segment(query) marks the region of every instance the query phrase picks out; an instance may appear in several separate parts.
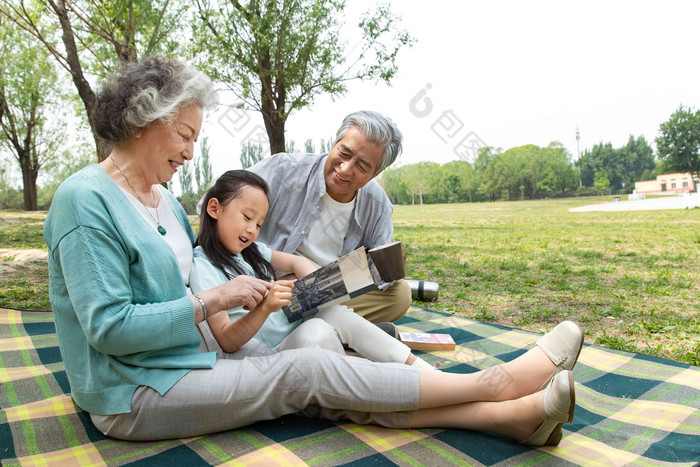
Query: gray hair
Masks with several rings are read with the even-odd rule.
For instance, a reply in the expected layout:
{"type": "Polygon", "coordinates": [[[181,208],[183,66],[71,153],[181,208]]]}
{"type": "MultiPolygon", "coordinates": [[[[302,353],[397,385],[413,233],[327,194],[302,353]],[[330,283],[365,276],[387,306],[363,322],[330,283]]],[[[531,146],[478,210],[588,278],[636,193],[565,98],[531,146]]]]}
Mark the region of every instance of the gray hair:
{"type": "Polygon", "coordinates": [[[353,127],[361,131],[364,136],[371,142],[384,147],[384,152],[376,168],[375,175],[391,165],[402,151],[402,135],[394,122],[385,116],[377,112],[371,111],[357,111],[346,116],[337,132],[333,145],[337,144],[346,134],[349,129],[353,127]]]}
{"type": "Polygon", "coordinates": [[[212,81],[203,73],[177,59],[157,55],[138,62],[129,62],[122,64],[120,70],[112,75],[102,87],[98,94],[98,103],[96,111],[96,134],[109,141],[116,142],[129,138],[156,121],[168,123],[174,121],[182,107],[193,104],[206,108],[216,104],[217,96],[212,81]]]}

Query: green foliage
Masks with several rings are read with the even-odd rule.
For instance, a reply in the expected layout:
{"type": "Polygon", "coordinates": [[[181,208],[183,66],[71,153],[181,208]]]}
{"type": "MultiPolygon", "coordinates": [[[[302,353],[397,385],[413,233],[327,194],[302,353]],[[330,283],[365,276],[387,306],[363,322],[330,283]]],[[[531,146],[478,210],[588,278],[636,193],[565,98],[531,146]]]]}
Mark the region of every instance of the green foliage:
{"type": "Polygon", "coordinates": [[[387,5],[378,5],[375,11],[364,15],[358,26],[362,34],[360,43],[347,55],[349,48],[339,39],[345,5],[344,1],[307,0],[296,2],[262,2],[255,0],[244,2],[220,0],[200,0],[197,4],[199,20],[193,23],[194,44],[192,54],[197,64],[211,76],[223,83],[241,99],[244,106],[260,111],[266,123],[272,153],[284,151],[284,124],[291,113],[312,104],[318,95],[327,94],[334,97],[346,91],[346,81],[353,79],[377,79],[389,82],[396,72],[396,57],[399,50],[414,41],[407,32],[397,30],[397,19],[387,5]]]}
{"type": "Polygon", "coordinates": [[[21,190],[17,189],[12,186],[11,178],[12,170],[9,160],[0,159],[0,209],[23,209],[23,195],[21,190]]]}
{"type": "Polygon", "coordinates": [[[195,169],[195,180],[199,192],[202,192],[208,189],[212,181],[212,165],[210,161],[210,154],[209,156],[210,148],[208,137],[204,137],[201,142],[201,156],[194,161],[195,169]]]}
{"type": "Polygon", "coordinates": [[[24,208],[24,202],[22,190],[16,188],[9,187],[0,189],[0,209],[11,209],[20,210],[24,208]]]}
{"type": "Polygon", "coordinates": [[[297,151],[296,145],[295,141],[292,139],[285,142],[285,152],[288,153],[296,153],[297,151]]]}
{"type": "Polygon", "coordinates": [[[319,145],[319,153],[322,154],[329,153],[333,146],[333,138],[330,138],[326,139],[320,138],[319,145]]]}
{"type": "Polygon", "coordinates": [[[601,194],[603,194],[607,191],[610,186],[610,181],[607,173],[603,168],[595,173],[594,182],[594,186],[597,191],[601,194]]]}
{"type": "Polygon", "coordinates": [[[252,143],[248,141],[243,144],[240,157],[240,161],[243,169],[246,169],[254,165],[258,162],[263,159],[263,150],[261,145],[252,143]]]}
{"type": "MultiPolygon", "coordinates": [[[[183,36],[182,30],[188,23],[186,16],[189,6],[187,2],[164,0],[134,0],[114,2],[87,0],[59,2],[0,0],[0,16],[16,24],[34,38],[33,44],[42,48],[55,58],[56,62],[69,73],[84,107],[84,114],[92,127],[95,123],[96,96],[91,84],[95,77],[104,78],[107,72],[115,69],[121,61],[134,61],[140,56],[146,56],[161,52],[168,54],[175,53],[183,36]]],[[[100,161],[108,156],[110,144],[100,138],[93,132],[98,157],[100,161]]]]}
{"type": "Polygon", "coordinates": [[[447,184],[450,188],[451,202],[463,202],[467,201],[472,202],[478,187],[478,180],[474,168],[470,163],[463,161],[452,161],[443,165],[443,168],[447,173],[456,178],[447,184]]]}
{"type": "Polygon", "coordinates": [[[313,142],[312,139],[306,139],[304,143],[304,151],[311,154],[315,153],[315,147],[313,142]]]}
{"type": "Polygon", "coordinates": [[[30,36],[19,29],[15,24],[0,16],[0,65],[0,144],[12,153],[22,174],[24,197],[24,210],[37,210],[37,178],[41,169],[56,153],[63,140],[65,133],[63,126],[66,114],[60,110],[59,95],[60,84],[53,63],[48,60],[49,54],[44,47],[29,40],[30,36]],[[46,116],[54,117],[49,121],[46,116]]]}
{"type": "Polygon", "coordinates": [[[78,51],[81,67],[86,69],[91,75],[103,77],[118,66],[120,61],[132,61],[138,58],[159,53],[174,54],[178,52],[183,25],[188,9],[187,3],[167,0],[133,0],[117,2],[108,2],[89,0],[78,0],[66,3],[63,11],[61,2],[52,3],[42,2],[2,2],[2,13],[8,17],[16,20],[22,27],[43,40],[45,46],[63,66],[69,69],[75,64],[68,64],[70,59],[64,37],[67,31],[78,44],[85,44],[78,51]],[[67,30],[60,26],[60,14],[68,21],[67,30]]]}
{"type": "Polygon", "coordinates": [[[178,174],[181,189],[184,194],[191,194],[193,191],[192,183],[193,181],[193,169],[191,164],[185,164],[180,167],[178,174]]]}
{"type": "Polygon", "coordinates": [[[40,210],[49,210],[55,192],[63,181],[76,172],[94,162],[94,150],[85,143],[70,150],[64,150],[59,156],[54,158],[44,167],[43,182],[38,191],[37,205],[40,210]]]}
{"type": "Polygon", "coordinates": [[[503,197],[509,200],[565,196],[573,193],[578,183],[577,172],[570,162],[568,153],[560,143],[555,142],[544,148],[532,145],[513,148],[504,153],[492,148],[481,148],[474,164],[459,160],[440,165],[430,162],[425,162],[387,169],[381,175],[379,181],[387,194],[394,204],[448,203],[493,200],[503,197]]]}
{"type": "Polygon", "coordinates": [[[405,166],[403,176],[403,180],[408,191],[411,197],[411,204],[415,204],[416,195],[421,205],[423,204],[423,196],[436,191],[437,185],[440,175],[440,165],[432,162],[422,162],[405,166]]]}
{"type": "Polygon", "coordinates": [[[181,196],[177,198],[180,203],[183,207],[188,215],[197,215],[196,206],[204,193],[203,191],[199,193],[188,192],[190,193],[185,193],[181,196]]]}
{"type": "Polygon", "coordinates": [[[401,167],[390,167],[384,170],[378,180],[378,181],[393,204],[398,204],[404,201],[409,196],[407,192],[405,181],[403,179],[404,173],[406,170],[405,166],[401,167]]]}
{"type": "Polygon", "coordinates": [[[615,149],[611,143],[598,143],[591,149],[584,152],[576,163],[579,169],[582,185],[590,187],[595,186],[595,177],[598,172],[606,171],[611,189],[631,191],[636,181],[648,180],[655,177],[654,171],[656,167],[652,148],[642,135],[636,139],[632,135],[625,146],[615,149]]]}
{"type": "Polygon", "coordinates": [[[700,174],[700,110],[693,112],[691,108],[686,108],[681,105],[671,116],[668,120],[660,125],[660,136],[656,140],[659,157],[664,163],[664,167],[667,172],[675,172],[700,174]]]}

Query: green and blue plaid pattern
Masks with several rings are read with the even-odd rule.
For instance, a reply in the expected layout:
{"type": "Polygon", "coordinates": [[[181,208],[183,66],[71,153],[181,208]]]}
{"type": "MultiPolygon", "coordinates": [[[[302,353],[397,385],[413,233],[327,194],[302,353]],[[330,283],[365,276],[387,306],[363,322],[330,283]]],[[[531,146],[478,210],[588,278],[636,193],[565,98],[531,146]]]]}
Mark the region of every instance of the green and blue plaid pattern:
{"type": "MultiPolygon", "coordinates": [[[[700,369],[643,355],[615,351],[591,345],[584,346],[575,371],[577,402],[574,423],[564,425],[564,437],[559,447],[537,448],[524,447],[497,435],[446,429],[401,430],[288,416],[274,421],[260,422],[246,428],[201,437],[157,442],[127,442],[106,438],[93,427],[87,414],[74,405],[58,347],[52,313],[0,309],[0,456],[3,466],[30,465],[295,465],[436,465],[693,465],[700,460],[700,369]]],[[[443,372],[469,373],[515,358],[531,347],[540,335],[416,308],[398,323],[402,331],[451,333],[457,345],[457,350],[420,353],[428,362],[441,362],[443,372]]],[[[495,372],[489,375],[494,386],[508,382],[508,375],[495,372]]]]}

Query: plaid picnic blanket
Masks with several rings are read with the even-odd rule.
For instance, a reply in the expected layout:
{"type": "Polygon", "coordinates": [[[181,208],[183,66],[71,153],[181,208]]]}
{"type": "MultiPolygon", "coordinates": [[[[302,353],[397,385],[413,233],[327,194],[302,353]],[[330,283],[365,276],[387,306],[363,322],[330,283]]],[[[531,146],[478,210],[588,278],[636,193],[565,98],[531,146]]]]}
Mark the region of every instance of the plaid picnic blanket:
{"type": "MultiPolygon", "coordinates": [[[[497,435],[446,429],[401,430],[288,416],[277,420],[257,423],[246,428],[194,438],[154,442],[126,442],[105,437],[94,428],[86,414],[73,404],[59,350],[51,313],[0,309],[0,456],[3,465],[250,465],[333,465],[369,463],[380,465],[599,465],[692,465],[700,460],[700,368],[646,356],[585,345],[575,371],[577,402],[574,423],[564,425],[564,437],[559,447],[538,449],[522,446],[497,435]]],[[[404,331],[450,333],[458,345],[456,351],[439,351],[421,354],[429,362],[441,361],[443,371],[467,373],[513,359],[528,349],[540,335],[415,308],[398,323],[404,331]]]]}

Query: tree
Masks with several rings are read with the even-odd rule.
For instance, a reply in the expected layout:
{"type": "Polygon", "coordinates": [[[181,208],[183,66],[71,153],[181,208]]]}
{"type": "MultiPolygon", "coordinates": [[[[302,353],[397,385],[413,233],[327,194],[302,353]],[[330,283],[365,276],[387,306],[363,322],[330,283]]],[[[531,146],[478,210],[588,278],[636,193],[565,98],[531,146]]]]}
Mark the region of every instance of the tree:
{"type": "Polygon", "coordinates": [[[119,62],[137,60],[139,53],[146,57],[159,52],[173,52],[178,46],[176,41],[170,39],[184,22],[182,18],[186,10],[186,3],[181,4],[167,0],[122,0],[113,2],[98,0],[40,0],[35,2],[0,0],[0,13],[29,33],[45,48],[70,75],[84,107],[92,132],[99,161],[104,160],[111,150],[110,144],[95,133],[95,111],[97,100],[89,78],[94,76],[104,77],[106,70],[113,70],[119,62]]]}
{"type": "Polygon", "coordinates": [[[494,201],[497,197],[497,183],[496,176],[494,172],[494,161],[496,157],[500,153],[500,149],[495,149],[487,146],[479,149],[477,154],[477,158],[474,162],[475,173],[477,180],[478,192],[487,197],[489,201],[494,201]]]}
{"type": "Polygon", "coordinates": [[[53,158],[46,164],[42,168],[39,181],[40,185],[38,189],[38,208],[41,210],[49,210],[54,194],[62,182],[70,176],[79,170],[94,162],[94,151],[93,147],[89,141],[83,140],[75,144],[71,144],[71,147],[63,149],[58,156],[53,158]]]}
{"type": "Polygon", "coordinates": [[[320,138],[320,142],[319,153],[322,154],[329,153],[333,146],[333,139],[331,138],[326,139],[320,138]]]}
{"type": "Polygon", "coordinates": [[[378,181],[393,204],[398,204],[408,198],[406,190],[406,185],[404,178],[406,167],[402,166],[403,167],[389,167],[382,172],[378,181]]]}
{"type": "Polygon", "coordinates": [[[611,143],[601,143],[595,145],[589,150],[584,150],[581,157],[575,162],[580,171],[581,181],[584,186],[594,186],[595,174],[602,169],[609,173],[610,169],[613,169],[611,162],[613,158],[614,149],[611,143]]]}
{"type": "Polygon", "coordinates": [[[685,108],[681,105],[671,116],[668,120],[660,125],[660,136],[656,140],[659,158],[663,161],[665,168],[670,171],[689,172],[697,176],[700,174],[700,111],[693,112],[691,108],[685,108]]]}
{"type": "Polygon", "coordinates": [[[240,161],[243,169],[246,169],[254,165],[258,162],[263,159],[262,152],[262,146],[258,144],[254,144],[249,141],[243,143],[240,157],[240,161]]]}
{"type": "Polygon", "coordinates": [[[421,206],[424,200],[422,196],[432,193],[434,189],[432,181],[434,178],[434,172],[440,168],[439,164],[432,162],[422,162],[406,166],[404,174],[404,178],[408,192],[411,194],[411,204],[415,204],[415,195],[418,195],[421,206]]]}
{"type": "Polygon", "coordinates": [[[543,161],[542,176],[536,187],[546,193],[558,193],[562,195],[568,190],[575,190],[578,184],[578,178],[577,173],[571,163],[569,154],[563,145],[558,142],[552,142],[548,147],[541,150],[544,157],[543,161]]]}
{"type": "Polygon", "coordinates": [[[528,145],[509,149],[502,153],[496,154],[490,162],[489,173],[489,180],[490,186],[494,193],[500,194],[504,191],[508,193],[508,200],[513,200],[518,193],[523,197],[526,186],[526,165],[527,157],[531,151],[528,145]]]}
{"type": "Polygon", "coordinates": [[[48,61],[48,52],[43,48],[27,40],[26,35],[13,24],[7,21],[0,21],[0,110],[0,135],[3,145],[11,152],[18,163],[22,174],[25,210],[34,211],[38,209],[37,198],[37,178],[42,167],[57,151],[63,140],[64,135],[58,93],[57,74],[52,62],[48,61]],[[49,115],[54,116],[54,127],[46,120],[49,115]]]}
{"type": "MultiPolygon", "coordinates": [[[[472,202],[472,196],[476,190],[476,178],[474,172],[474,167],[468,162],[459,160],[446,163],[442,167],[445,171],[456,178],[456,184],[451,188],[453,191],[453,195],[452,200],[456,202],[467,201],[472,202]]],[[[450,189],[450,185],[454,182],[450,181],[447,188],[450,189]]]]}
{"type": "Polygon", "coordinates": [[[353,57],[344,54],[347,48],[340,38],[341,24],[338,19],[344,14],[345,4],[342,0],[319,0],[279,1],[197,0],[199,21],[195,23],[193,34],[196,46],[193,52],[198,64],[214,78],[223,83],[241,100],[241,105],[261,112],[273,154],[285,150],[285,123],[291,112],[311,105],[319,94],[337,96],[346,92],[345,82],[354,79],[382,80],[388,83],[398,70],[395,61],[398,52],[403,46],[412,44],[413,40],[407,32],[397,30],[398,19],[392,14],[389,5],[378,5],[375,13],[366,13],[360,21],[361,41],[351,52],[358,51],[353,57]]]}
{"type": "Polygon", "coordinates": [[[582,184],[586,186],[594,186],[595,174],[602,169],[607,173],[611,188],[617,190],[633,186],[634,182],[643,179],[643,174],[653,171],[656,165],[653,154],[653,150],[642,136],[635,138],[631,135],[627,144],[620,148],[613,148],[611,143],[599,143],[589,150],[585,150],[581,157],[576,163],[580,171],[582,184]]]}
{"type": "Polygon", "coordinates": [[[295,140],[292,139],[285,142],[285,152],[288,153],[295,153],[297,152],[295,144],[295,140]]]}
{"type": "Polygon", "coordinates": [[[11,166],[11,161],[4,158],[0,158],[0,208],[5,209],[20,209],[23,205],[22,195],[20,190],[13,187],[12,173],[11,166]]]}
{"type": "Polygon", "coordinates": [[[607,172],[603,169],[602,169],[595,173],[594,182],[594,186],[598,192],[602,195],[611,185],[607,172]]]}
{"type": "Polygon", "coordinates": [[[212,179],[212,167],[209,156],[210,147],[208,137],[203,137],[201,144],[201,155],[195,162],[195,178],[198,189],[198,192],[202,192],[208,188],[212,179]]]}
{"type": "Polygon", "coordinates": [[[309,154],[315,153],[315,149],[313,141],[309,138],[310,139],[305,140],[304,145],[304,151],[307,153],[311,153],[309,154]]]}
{"type": "Polygon", "coordinates": [[[625,146],[617,149],[624,168],[622,172],[622,182],[625,188],[630,188],[634,187],[634,182],[642,180],[649,180],[644,175],[653,172],[656,167],[656,163],[652,147],[651,147],[643,136],[635,137],[630,135],[628,142],[625,146]]]}
{"type": "Polygon", "coordinates": [[[468,162],[459,160],[449,162],[443,165],[444,168],[456,176],[459,182],[459,187],[456,201],[467,201],[472,202],[474,193],[475,193],[478,186],[475,172],[473,166],[468,162]]]}
{"type": "Polygon", "coordinates": [[[180,168],[178,173],[180,185],[183,195],[192,194],[193,190],[192,184],[193,172],[192,166],[189,164],[183,164],[180,168]]]}

